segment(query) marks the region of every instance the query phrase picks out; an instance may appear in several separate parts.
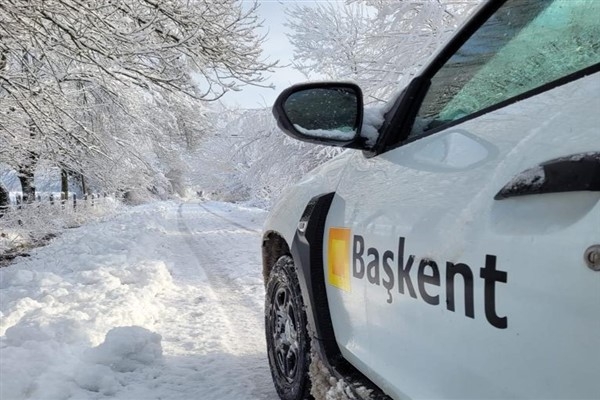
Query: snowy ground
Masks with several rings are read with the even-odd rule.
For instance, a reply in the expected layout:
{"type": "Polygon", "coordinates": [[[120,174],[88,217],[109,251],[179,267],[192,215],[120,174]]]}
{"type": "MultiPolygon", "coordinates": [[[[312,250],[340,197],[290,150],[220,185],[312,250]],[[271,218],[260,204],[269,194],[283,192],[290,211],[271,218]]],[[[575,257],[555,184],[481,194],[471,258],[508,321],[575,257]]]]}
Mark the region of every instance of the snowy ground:
{"type": "Polygon", "coordinates": [[[48,246],[33,251],[30,256],[0,271],[0,399],[96,399],[108,397],[120,399],[273,399],[277,397],[272,386],[265,350],[263,327],[263,287],[260,262],[260,230],[265,214],[260,210],[213,202],[179,204],[167,202],[133,208],[107,222],[92,224],[69,230],[48,246]]]}

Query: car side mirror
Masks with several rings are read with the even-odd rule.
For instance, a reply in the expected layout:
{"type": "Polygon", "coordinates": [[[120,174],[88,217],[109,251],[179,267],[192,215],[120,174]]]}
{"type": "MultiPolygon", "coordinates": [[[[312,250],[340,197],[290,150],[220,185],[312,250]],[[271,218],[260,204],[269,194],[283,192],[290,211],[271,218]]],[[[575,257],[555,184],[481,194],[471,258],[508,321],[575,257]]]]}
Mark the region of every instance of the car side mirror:
{"type": "Polygon", "coordinates": [[[273,109],[273,113],[281,129],[289,135],[299,140],[319,144],[364,149],[364,140],[360,137],[363,115],[363,105],[362,92],[357,85],[349,83],[325,82],[295,85],[283,91],[276,100],[273,109]]]}

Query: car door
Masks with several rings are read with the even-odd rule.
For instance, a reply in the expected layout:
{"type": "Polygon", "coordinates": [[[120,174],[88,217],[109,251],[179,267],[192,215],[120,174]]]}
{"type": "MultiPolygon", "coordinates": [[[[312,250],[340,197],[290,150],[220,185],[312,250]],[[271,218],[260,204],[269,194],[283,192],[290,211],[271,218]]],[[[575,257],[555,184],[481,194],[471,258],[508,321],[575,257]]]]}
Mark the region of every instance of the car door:
{"type": "Polygon", "coordinates": [[[594,0],[521,1],[505,1],[485,23],[444,58],[444,52],[421,77],[430,84],[423,97],[410,133],[384,144],[384,151],[373,157],[354,153],[337,190],[326,224],[324,259],[327,293],[336,340],[344,357],[394,398],[599,398],[600,390],[597,368],[600,357],[600,275],[589,256],[600,243],[600,195],[597,178],[600,173],[600,29],[597,22],[600,4],[594,0]]]}

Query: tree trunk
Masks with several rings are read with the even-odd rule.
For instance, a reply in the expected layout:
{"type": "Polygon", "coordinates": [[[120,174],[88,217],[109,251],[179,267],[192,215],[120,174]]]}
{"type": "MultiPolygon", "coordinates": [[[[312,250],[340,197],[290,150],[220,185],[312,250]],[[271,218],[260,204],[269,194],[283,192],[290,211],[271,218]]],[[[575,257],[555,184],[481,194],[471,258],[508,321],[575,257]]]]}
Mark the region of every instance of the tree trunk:
{"type": "Polygon", "coordinates": [[[9,193],[6,189],[1,183],[0,186],[0,217],[1,217],[6,209],[9,205],[10,202],[9,193]]]}
{"type": "MultiPolygon", "coordinates": [[[[28,150],[25,158],[16,168],[22,189],[23,197],[23,203],[31,203],[35,201],[36,195],[36,190],[34,180],[35,171],[39,158],[39,154],[32,150],[28,150]]],[[[29,121],[29,135],[32,140],[37,137],[37,133],[35,125],[33,121],[29,121]]]]}
{"type": "Polygon", "coordinates": [[[84,196],[87,194],[87,190],[86,185],[85,178],[83,174],[79,173],[78,175],[80,183],[81,191],[84,196]]]}
{"type": "Polygon", "coordinates": [[[69,193],[68,188],[68,173],[65,168],[61,168],[61,195],[62,199],[67,200],[68,198],[69,193]]]}
{"type": "Polygon", "coordinates": [[[18,170],[18,177],[20,181],[22,189],[23,197],[23,203],[31,203],[35,200],[35,196],[36,192],[34,181],[34,174],[33,170],[28,166],[20,166],[18,170]]]}

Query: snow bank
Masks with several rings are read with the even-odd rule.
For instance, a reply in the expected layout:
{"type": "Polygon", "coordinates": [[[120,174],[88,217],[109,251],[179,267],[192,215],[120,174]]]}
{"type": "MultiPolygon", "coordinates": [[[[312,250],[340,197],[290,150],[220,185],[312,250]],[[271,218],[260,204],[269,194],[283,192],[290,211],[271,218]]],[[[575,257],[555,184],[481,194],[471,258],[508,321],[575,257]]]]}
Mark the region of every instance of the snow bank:
{"type": "Polygon", "coordinates": [[[146,233],[160,228],[144,222],[138,213],[129,213],[110,223],[100,223],[83,228],[70,230],[50,246],[34,251],[30,257],[10,267],[0,269],[0,336],[2,383],[0,387],[0,399],[50,398],[93,398],[97,395],[115,395],[130,378],[125,376],[161,363],[161,336],[140,326],[152,326],[166,309],[157,297],[173,288],[173,281],[164,261],[146,258],[146,233]]]}

